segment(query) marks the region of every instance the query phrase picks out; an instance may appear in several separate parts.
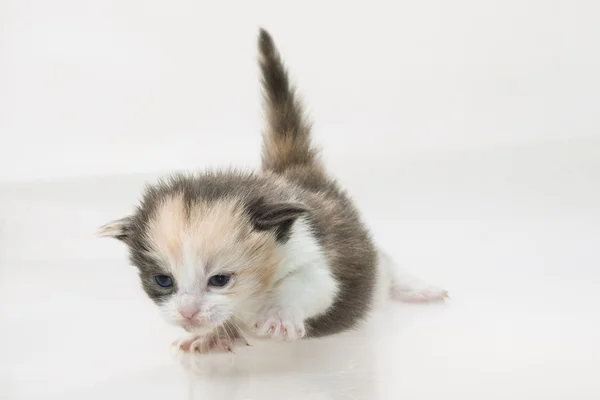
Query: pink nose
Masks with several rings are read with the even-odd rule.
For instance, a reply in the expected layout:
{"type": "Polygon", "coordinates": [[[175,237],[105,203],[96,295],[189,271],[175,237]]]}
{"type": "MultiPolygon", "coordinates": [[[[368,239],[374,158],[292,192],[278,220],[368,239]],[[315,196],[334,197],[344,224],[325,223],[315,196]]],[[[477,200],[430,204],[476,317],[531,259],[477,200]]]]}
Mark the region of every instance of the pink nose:
{"type": "Polygon", "coordinates": [[[180,314],[184,317],[188,319],[192,319],[200,310],[200,309],[194,297],[189,295],[182,295],[179,300],[179,307],[178,309],[180,314]]]}
{"type": "Polygon", "coordinates": [[[183,306],[180,306],[179,309],[180,314],[184,317],[188,319],[192,319],[199,311],[198,307],[194,305],[187,305],[183,306]]]}

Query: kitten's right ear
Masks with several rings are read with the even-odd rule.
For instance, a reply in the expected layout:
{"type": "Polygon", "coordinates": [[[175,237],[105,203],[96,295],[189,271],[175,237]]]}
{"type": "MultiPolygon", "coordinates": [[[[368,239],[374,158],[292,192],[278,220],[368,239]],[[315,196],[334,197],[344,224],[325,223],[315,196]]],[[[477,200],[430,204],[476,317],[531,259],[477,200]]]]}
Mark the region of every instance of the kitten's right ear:
{"type": "Polygon", "coordinates": [[[99,228],[97,232],[98,236],[103,237],[109,237],[117,239],[125,242],[129,239],[133,222],[133,217],[125,217],[106,224],[99,228]]]}

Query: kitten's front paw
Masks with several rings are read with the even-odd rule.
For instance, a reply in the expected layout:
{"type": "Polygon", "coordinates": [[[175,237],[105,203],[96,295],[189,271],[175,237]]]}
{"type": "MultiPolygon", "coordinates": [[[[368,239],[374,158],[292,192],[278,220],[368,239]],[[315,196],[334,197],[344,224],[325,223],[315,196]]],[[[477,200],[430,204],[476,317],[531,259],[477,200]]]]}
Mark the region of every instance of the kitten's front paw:
{"type": "Polygon", "coordinates": [[[255,332],[261,336],[268,336],[277,340],[293,341],[304,337],[306,333],[303,315],[299,312],[292,309],[279,307],[269,307],[260,313],[259,317],[253,326],[255,332]]]}
{"type": "Polygon", "coordinates": [[[177,351],[182,351],[185,353],[222,353],[226,352],[233,353],[233,340],[213,333],[205,335],[193,336],[173,342],[171,346],[177,351]]]}

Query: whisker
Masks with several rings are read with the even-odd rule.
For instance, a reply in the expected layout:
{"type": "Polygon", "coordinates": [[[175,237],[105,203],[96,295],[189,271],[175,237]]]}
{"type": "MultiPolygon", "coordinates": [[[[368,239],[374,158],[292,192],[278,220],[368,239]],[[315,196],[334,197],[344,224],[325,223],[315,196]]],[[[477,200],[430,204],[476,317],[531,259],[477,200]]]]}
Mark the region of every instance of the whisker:
{"type": "Polygon", "coordinates": [[[233,313],[232,314],[236,320],[242,322],[248,329],[253,330],[253,328],[250,323],[249,323],[244,319],[240,316],[233,313]]]}
{"type": "Polygon", "coordinates": [[[227,323],[225,323],[224,326],[225,333],[230,343],[233,343],[233,339],[230,334],[229,329],[229,324],[227,323]]]}

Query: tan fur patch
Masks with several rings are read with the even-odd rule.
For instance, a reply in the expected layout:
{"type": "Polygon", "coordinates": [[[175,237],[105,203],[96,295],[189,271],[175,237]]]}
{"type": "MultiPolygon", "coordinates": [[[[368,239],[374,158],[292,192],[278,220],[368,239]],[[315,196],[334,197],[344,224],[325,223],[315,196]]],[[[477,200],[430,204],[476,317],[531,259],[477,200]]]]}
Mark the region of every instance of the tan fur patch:
{"type": "Polygon", "coordinates": [[[148,236],[151,242],[154,246],[154,250],[158,252],[163,259],[168,261],[171,267],[180,266],[182,261],[182,235],[186,228],[185,204],[183,199],[183,195],[179,194],[168,198],[159,206],[155,215],[148,223],[148,236]]]}
{"type": "Polygon", "coordinates": [[[232,287],[232,291],[263,290],[268,287],[272,280],[280,260],[276,254],[276,243],[274,237],[266,233],[254,231],[247,216],[238,201],[231,199],[209,202],[199,202],[187,210],[182,195],[175,195],[164,200],[148,224],[148,237],[158,257],[168,263],[168,267],[173,276],[180,277],[187,270],[194,269],[198,278],[218,273],[232,273],[236,275],[236,284],[232,287]]]}
{"type": "Polygon", "coordinates": [[[265,146],[266,158],[273,160],[284,160],[290,158],[290,155],[294,154],[295,150],[295,147],[297,147],[296,141],[293,135],[277,135],[277,132],[272,132],[266,137],[264,142],[265,146]]]}

